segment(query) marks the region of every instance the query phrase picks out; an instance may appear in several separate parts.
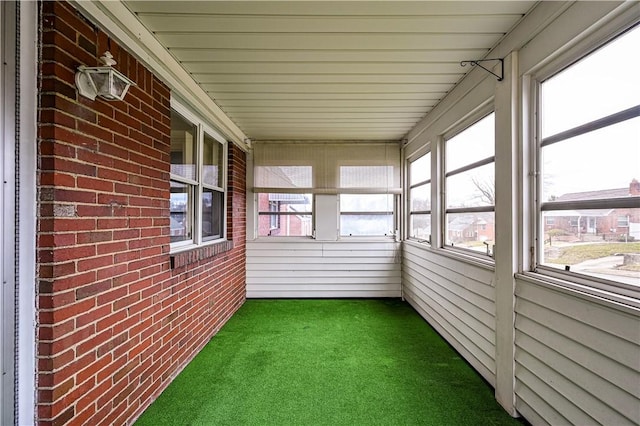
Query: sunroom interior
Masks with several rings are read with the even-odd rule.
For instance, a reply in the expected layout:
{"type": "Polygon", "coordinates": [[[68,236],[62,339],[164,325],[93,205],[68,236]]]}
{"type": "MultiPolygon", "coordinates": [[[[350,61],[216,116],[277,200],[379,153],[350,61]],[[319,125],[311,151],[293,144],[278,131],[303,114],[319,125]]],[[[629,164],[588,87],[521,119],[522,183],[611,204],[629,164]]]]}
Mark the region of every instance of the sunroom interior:
{"type": "Polygon", "coordinates": [[[408,302],[495,390],[495,398],[508,413],[534,424],[640,424],[640,95],[637,52],[640,45],[640,5],[636,2],[305,2],[157,2],[128,1],[70,2],[159,76],[171,89],[170,255],[225,242],[231,225],[227,219],[226,152],[232,144],[246,153],[246,298],[400,298],[408,302]]]}

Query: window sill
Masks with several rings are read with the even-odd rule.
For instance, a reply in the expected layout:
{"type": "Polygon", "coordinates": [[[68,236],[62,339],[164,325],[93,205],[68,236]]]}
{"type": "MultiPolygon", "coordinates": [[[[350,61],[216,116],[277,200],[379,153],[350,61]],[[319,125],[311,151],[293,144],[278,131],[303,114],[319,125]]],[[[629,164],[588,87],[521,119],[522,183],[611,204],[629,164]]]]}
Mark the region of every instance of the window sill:
{"type": "Polygon", "coordinates": [[[640,300],[624,295],[575,282],[553,277],[536,272],[523,272],[525,273],[516,274],[514,278],[528,283],[545,287],[567,294],[572,295],[587,301],[614,308],[618,310],[623,310],[637,316],[640,309],[640,300]]]}
{"type": "Polygon", "coordinates": [[[433,248],[429,242],[420,242],[414,239],[404,239],[402,244],[407,244],[430,252],[439,255],[461,262],[473,265],[491,271],[495,271],[495,262],[493,258],[487,257],[486,260],[482,254],[478,255],[471,253],[469,253],[465,250],[458,250],[446,247],[444,248],[433,248]]]}
{"type": "Polygon", "coordinates": [[[212,258],[233,249],[234,245],[233,241],[224,240],[218,242],[212,243],[204,246],[192,247],[187,248],[181,251],[170,254],[171,269],[174,269],[186,266],[193,263],[212,258]]]}

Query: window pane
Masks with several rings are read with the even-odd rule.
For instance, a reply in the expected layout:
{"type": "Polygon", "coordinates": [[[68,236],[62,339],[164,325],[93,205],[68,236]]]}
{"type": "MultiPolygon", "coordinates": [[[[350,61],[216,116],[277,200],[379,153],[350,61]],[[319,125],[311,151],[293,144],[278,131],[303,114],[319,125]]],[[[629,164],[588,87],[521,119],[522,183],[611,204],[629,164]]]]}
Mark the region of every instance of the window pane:
{"type": "Polygon", "coordinates": [[[196,180],[196,163],[195,144],[197,129],[195,125],[189,122],[173,110],[171,113],[171,173],[192,180],[196,180]]]}
{"type": "Polygon", "coordinates": [[[582,135],[546,146],[542,148],[542,201],[569,201],[631,196],[630,187],[631,179],[640,179],[640,118],[635,118],[582,135]]]}
{"type": "Polygon", "coordinates": [[[222,237],[223,233],[224,213],[224,193],[219,191],[203,188],[202,199],[202,234],[203,240],[208,240],[222,237]]]}
{"type": "Polygon", "coordinates": [[[431,234],[431,214],[411,214],[410,217],[410,237],[423,240],[430,240],[431,234]]]}
{"type": "Polygon", "coordinates": [[[431,164],[431,153],[429,152],[416,160],[410,164],[410,185],[412,185],[432,179],[431,178],[431,172],[430,168],[431,164]]]}
{"type": "Polygon", "coordinates": [[[222,169],[224,164],[223,157],[223,151],[224,153],[223,145],[216,140],[205,133],[204,137],[203,152],[203,183],[210,186],[221,187],[223,182],[222,169]]]}
{"type": "Polygon", "coordinates": [[[170,181],[170,187],[171,191],[170,196],[170,241],[174,242],[190,240],[192,226],[191,222],[192,212],[192,186],[174,181],[170,181]]]}
{"type": "Polygon", "coordinates": [[[258,236],[311,236],[313,231],[312,226],[312,194],[307,194],[260,193],[258,196],[258,211],[262,213],[275,213],[273,214],[259,214],[258,219],[259,224],[258,236]]]}
{"type": "Polygon", "coordinates": [[[457,174],[446,178],[446,188],[447,208],[471,207],[482,206],[490,206],[495,204],[495,183],[494,172],[495,164],[491,163],[486,165],[457,174]]]}
{"type": "Polygon", "coordinates": [[[355,215],[349,214],[348,215],[342,214],[340,218],[340,236],[389,236],[394,234],[393,213],[388,213],[386,214],[378,215],[356,214],[355,215]]]}
{"type": "Polygon", "coordinates": [[[494,112],[445,142],[445,160],[446,172],[452,171],[469,164],[494,156],[495,148],[494,136],[495,134],[494,112]]]}
{"type": "Polygon", "coordinates": [[[340,194],[340,234],[343,236],[377,236],[392,235],[394,231],[393,215],[394,209],[394,196],[390,194],[340,194]],[[367,213],[384,213],[382,214],[365,214],[367,213]],[[357,214],[348,214],[349,212],[357,214]]]}
{"type": "Polygon", "coordinates": [[[545,223],[542,236],[544,245],[540,263],[547,266],[593,276],[630,284],[640,285],[640,208],[634,209],[614,209],[551,211],[543,212],[543,223],[545,223]],[[548,218],[553,218],[552,225],[549,225],[548,218]]]}
{"type": "Polygon", "coordinates": [[[640,44],[640,26],[627,33],[546,81],[542,85],[541,97],[542,105],[542,138],[546,137],[629,108],[640,103],[640,84],[638,80],[638,68],[629,64],[629,55],[637,51],[640,44]]]}
{"type": "Polygon", "coordinates": [[[493,212],[483,212],[481,213],[467,213],[447,214],[446,245],[451,245],[476,251],[492,255],[493,251],[494,231],[495,216],[493,212]]]}
{"type": "Polygon", "coordinates": [[[410,190],[411,206],[411,211],[429,211],[431,208],[430,198],[431,194],[431,184],[426,184],[415,187],[410,190]]]}

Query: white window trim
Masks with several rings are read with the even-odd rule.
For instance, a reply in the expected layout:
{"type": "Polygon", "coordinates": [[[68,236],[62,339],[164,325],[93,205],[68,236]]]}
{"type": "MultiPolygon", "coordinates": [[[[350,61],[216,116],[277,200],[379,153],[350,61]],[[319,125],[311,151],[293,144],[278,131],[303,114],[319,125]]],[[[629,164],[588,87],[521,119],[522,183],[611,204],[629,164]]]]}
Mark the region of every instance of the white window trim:
{"type": "MultiPolygon", "coordinates": [[[[522,277],[536,278],[531,282],[550,281],[568,288],[596,296],[604,293],[606,299],[620,301],[624,304],[640,305],[634,301],[629,304],[629,298],[637,300],[639,287],[590,275],[584,275],[574,271],[565,271],[540,264],[540,255],[544,242],[543,234],[545,223],[542,218],[542,189],[539,180],[541,176],[541,156],[542,142],[540,134],[541,124],[541,116],[540,87],[543,82],[578,61],[596,51],[627,31],[640,24],[636,22],[630,22],[623,16],[615,19],[578,42],[564,54],[534,69],[524,77],[525,87],[523,88],[529,98],[531,110],[526,119],[530,125],[529,134],[530,176],[532,189],[530,199],[530,217],[531,259],[522,277]]],[[[595,208],[602,204],[602,199],[577,204],[591,205],[595,208]]],[[[608,202],[603,203],[608,206],[608,202]]]]}
{"type": "MultiPolygon", "coordinates": [[[[433,178],[433,170],[431,166],[433,162],[433,158],[430,158],[430,176],[426,180],[414,183],[411,182],[411,164],[428,155],[434,156],[430,148],[424,150],[420,150],[415,153],[406,160],[407,182],[406,189],[406,234],[405,239],[424,244],[431,244],[431,234],[424,239],[413,237],[411,234],[411,221],[412,215],[423,215],[431,217],[433,210],[433,206],[432,202],[430,210],[420,211],[413,211],[411,203],[411,193],[413,189],[429,184],[431,189],[433,178]]],[[[431,191],[428,196],[431,198],[431,191]]]]}
{"type": "MultiPolygon", "coordinates": [[[[495,114],[495,107],[493,101],[491,101],[479,108],[473,113],[469,115],[452,126],[450,130],[440,135],[441,140],[440,161],[442,165],[440,173],[438,176],[442,190],[441,210],[439,216],[441,245],[440,249],[451,252],[453,254],[462,258],[477,258],[480,260],[489,262],[492,264],[496,261],[493,247],[489,254],[474,250],[447,244],[447,235],[448,231],[447,214],[452,213],[475,212],[493,212],[495,216],[495,204],[491,206],[486,206],[466,208],[447,208],[447,202],[446,177],[453,175],[492,163],[495,165],[495,151],[493,156],[482,159],[458,168],[448,172],[446,170],[446,142],[473,126],[478,122],[491,114],[495,114]]],[[[495,145],[495,134],[494,136],[494,147],[495,145]]]]}
{"type": "Polygon", "coordinates": [[[191,110],[172,97],[171,102],[171,109],[196,126],[196,171],[197,175],[195,180],[176,175],[170,173],[170,180],[188,184],[194,186],[195,190],[193,195],[195,206],[192,210],[190,219],[192,224],[192,238],[188,240],[170,243],[170,250],[172,254],[203,246],[211,245],[227,241],[227,198],[228,190],[227,186],[228,172],[228,143],[225,138],[191,110]],[[223,193],[222,218],[222,234],[220,238],[210,239],[202,239],[202,195],[204,187],[216,190],[223,193]],[[222,160],[222,188],[202,183],[203,167],[203,143],[205,133],[221,144],[223,149],[222,160]]]}
{"type": "MultiPolygon", "coordinates": [[[[338,198],[338,239],[356,239],[383,240],[396,239],[399,231],[399,227],[398,220],[399,216],[398,211],[399,200],[400,194],[391,194],[380,192],[374,193],[368,192],[365,194],[380,195],[393,195],[392,210],[390,211],[341,211],[340,199],[338,198]],[[342,234],[342,230],[340,226],[342,216],[350,216],[376,215],[385,216],[391,216],[393,227],[389,234],[379,235],[350,235],[342,234]]],[[[339,197],[342,194],[349,195],[362,195],[362,193],[354,192],[343,192],[337,196],[339,197]]]]}
{"type": "MultiPolygon", "coordinates": [[[[256,198],[255,205],[256,222],[258,227],[260,222],[259,220],[260,216],[277,216],[280,225],[282,222],[282,218],[286,216],[311,216],[311,225],[312,231],[311,235],[295,235],[291,236],[287,235],[259,235],[259,231],[256,232],[256,240],[260,239],[271,240],[280,238],[289,240],[294,239],[308,240],[315,238],[316,223],[315,202],[315,194],[311,193],[303,193],[306,195],[311,195],[311,209],[307,212],[278,211],[264,210],[259,210],[259,203],[257,200],[260,194],[284,194],[301,193],[280,189],[268,192],[255,192],[254,194],[256,198]]],[[[278,229],[271,227],[271,219],[270,221],[270,230],[278,229]]]]}

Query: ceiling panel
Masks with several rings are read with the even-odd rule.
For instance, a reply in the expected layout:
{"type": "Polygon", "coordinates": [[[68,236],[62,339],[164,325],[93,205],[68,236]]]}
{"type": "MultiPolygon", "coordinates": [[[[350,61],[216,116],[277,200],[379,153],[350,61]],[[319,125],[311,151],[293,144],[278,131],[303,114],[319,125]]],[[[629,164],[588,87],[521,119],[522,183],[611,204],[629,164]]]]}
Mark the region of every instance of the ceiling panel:
{"type": "Polygon", "coordinates": [[[470,69],[459,66],[461,60],[482,59],[535,3],[516,1],[495,2],[365,1],[313,2],[155,1],[129,1],[126,5],[233,121],[252,139],[358,139],[399,140],[455,86],[470,69]]]}

